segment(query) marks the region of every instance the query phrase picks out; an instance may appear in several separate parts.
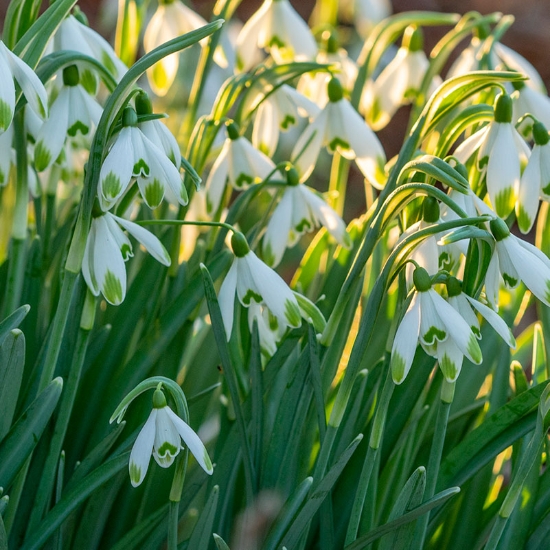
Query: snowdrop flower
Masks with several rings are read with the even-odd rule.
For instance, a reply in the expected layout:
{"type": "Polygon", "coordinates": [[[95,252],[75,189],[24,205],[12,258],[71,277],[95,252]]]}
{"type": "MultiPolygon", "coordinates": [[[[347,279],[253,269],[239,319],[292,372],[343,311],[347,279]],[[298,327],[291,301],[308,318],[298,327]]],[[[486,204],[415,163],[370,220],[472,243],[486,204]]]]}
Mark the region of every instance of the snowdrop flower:
{"type": "MultiPolygon", "coordinates": [[[[179,0],[160,0],[156,11],[148,25],[144,37],[144,48],[147,53],[164,43],[181,35],[197,29],[207,24],[205,20],[179,0]]],[[[179,65],[179,53],[174,53],[162,59],[147,71],[148,80],[155,94],[159,96],[164,96],[174,81],[179,65]]],[[[207,39],[203,39],[200,43],[204,44],[207,39]]]]}
{"type": "Polygon", "coordinates": [[[252,145],[270,157],[274,155],[278,144],[280,131],[285,132],[297,123],[301,117],[311,117],[319,112],[319,108],[310,100],[293,88],[285,84],[281,86],[271,93],[267,90],[260,94],[258,99],[262,100],[257,109],[252,135],[252,145]]]}
{"type": "Polygon", "coordinates": [[[268,358],[274,355],[277,349],[277,344],[283,335],[286,327],[279,324],[276,317],[270,313],[269,309],[252,301],[248,308],[248,320],[249,328],[252,334],[254,322],[257,322],[260,348],[263,355],[268,358]]]}
{"type": "Polygon", "coordinates": [[[213,165],[205,185],[207,204],[207,212],[211,215],[217,211],[220,205],[227,180],[236,190],[244,190],[252,184],[265,180],[275,169],[275,165],[272,160],[263,153],[255,148],[245,137],[239,135],[239,131],[236,123],[231,123],[226,126],[228,136],[219,155],[213,165]]]}
{"type": "Polygon", "coordinates": [[[524,234],[528,233],[531,229],[537,214],[541,193],[545,200],[550,200],[550,137],[546,128],[542,123],[538,122],[533,125],[533,133],[534,145],[529,160],[520,180],[518,199],[516,205],[516,216],[519,229],[524,234]]]}
{"type": "Polygon", "coordinates": [[[294,9],[288,0],[265,0],[261,7],[244,25],[237,40],[237,67],[244,71],[249,70],[254,64],[256,53],[256,47],[268,50],[277,63],[283,63],[295,60],[299,61],[315,59],[317,51],[317,46],[308,26],[294,9]]]}
{"type": "Polygon", "coordinates": [[[498,308],[499,283],[501,277],[507,288],[513,289],[522,281],[529,290],[545,305],[550,306],[550,261],[546,255],[533,245],[516,237],[512,234],[503,220],[499,218],[494,218],[489,225],[496,242],[495,249],[487,270],[485,281],[485,288],[487,300],[494,309],[498,308]]]}
{"type": "Polygon", "coordinates": [[[79,72],[76,65],[71,65],[63,70],[63,85],[50,110],[50,116],[41,127],[38,133],[34,153],[35,168],[40,172],[52,165],[57,159],[62,150],[67,138],[73,138],[79,133],[90,138],[102,114],[102,107],[85,90],[80,83],[79,72]]]}
{"type": "MultiPolygon", "coordinates": [[[[415,27],[411,26],[406,29],[403,38],[403,42],[397,53],[372,84],[365,86],[361,102],[361,111],[365,113],[366,119],[370,126],[376,131],[385,127],[400,107],[410,102],[410,98],[418,91],[429,65],[429,62],[423,50],[423,40],[422,31],[415,27]]],[[[435,80],[432,84],[432,89],[438,85],[435,80]]]]}
{"type": "MultiPolygon", "coordinates": [[[[520,81],[512,83],[516,91],[511,96],[513,100],[513,121],[517,122],[521,117],[528,113],[532,115],[546,126],[550,128],[550,98],[546,95],[537,90],[526,85],[525,81],[520,81]]],[[[528,124],[526,129],[522,123],[522,133],[528,136],[531,124],[528,124]]]]}
{"type": "Polygon", "coordinates": [[[140,192],[146,204],[151,208],[156,208],[166,196],[171,202],[186,205],[188,201],[187,191],[179,171],[170,158],[149,139],[137,126],[137,116],[135,110],[131,107],[125,107],[122,118],[122,129],[116,137],[101,167],[98,193],[100,204],[103,210],[109,210],[126,190],[132,179],[136,177],[140,192]]]}
{"type": "Polygon", "coordinates": [[[322,147],[326,145],[330,152],[338,151],[345,158],[356,161],[358,167],[365,177],[372,185],[379,187],[383,179],[383,167],[385,163],[385,154],[381,144],[377,137],[357,112],[343,96],[343,91],[340,81],[333,77],[328,85],[329,102],[304,131],[298,140],[291,155],[292,161],[300,174],[301,181],[305,181],[313,171],[317,159],[322,147]]]}
{"type": "Polygon", "coordinates": [[[46,118],[48,111],[48,103],[47,94],[43,84],[31,68],[16,55],[9,50],[0,39],[0,133],[5,132],[11,124],[15,109],[16,94],[14,80],[15,80],[21,89],[31,109],[41,118],[46,118]]]}
{"type": "Polygon", "coordinates": [[[4,186],[8,183],[10,170],[12,164],[15,164],[14,153],[12,146],[13,142],[13,125],[10,125],[6,131],[0,134],[0,187],[4,186]]]}
{"type": "Polygon", "coordinates": [[[233,263],[222,284],[219,294],[219,302],[227,338],[230,339],[233,325],[235,293],[243,307],[249,307],[253,302],[267,307],[269,311],[277,320],[281,326],[295,328],[301,326],[301,317],[298,302],[294,294],[280,276],[260,260],[250,249],[245,237],[240,233],[234,233],[231,240],[231,244],[235,257],[233,263]]]}
{"type": "Polygon", "coordinates": [[[340,217],[314,190],[299,182],[298,172],[292,167],[287,173],[288,185],[284,188],[283,195],[275,209],[268,223],[264,236],[262,250],[264,259],[269,266],[274,267],[279,264],[287,247],[291,247],[295,245],[302,234],[312,230],[320,225],[324,226],[339,244],[347,248],[351,247],[351,240],[346,230],[346,225],[340,217]]]}
{"type": "Polygon", "coordinates": [[[397,384],[401,384],[406,377],[411,367],[418,342],[420,343],[427,353],[437,358],[441,369],[447,378],[446,371],[451,372],[456,362],[456,350],[476,364],[480,364],[482,359],[481,351],[475,335],[468,324],[457,311],[443,298],[431,288],[431,278],[425,269],[420,267],[415,270],[413,277],[415,289],[411,302],[396,332],[392,348],[390,363],[393,381],[397,384]]]}
{"type": "Polygon", "coordinates": [[[187,423],[174,413],[168,405],[164,394],[161,389],[156,389],[153,396],[153,408],[146,422],[138,435],[131,451],[129,465],[129,474],[132,485],[136,487],[141,484],[148,470],[151,454],[159,466],[163,468],[170,467],[182,448],[182,440],[203,470],[211,476],[213,470],[212,463],[202,442],[198,436],[187,423]]]}
{"type": "Polygon", "coordinates": [[[96,296],[101,293],[110,304],[118,305],[124,300],[126,291],[126,272],[124,263],[128,258],[133,256],[131,242],[122,230],[121,227],[140,242],[155,259],[164,265],[169,266],[171,262],[170,257],[163,245],[157,237],[142,227],[134,223],[107,212],[97,217],[93,218],[85,249],[82,267],[82,274],[91,292],[96,296]]]}
{"type": "MultiPolygon", "coordinates": [[[[109,43],[100,35],[88,26],[85,16],[77,7],[73,13],[64,19],[54,37],[53,46],[53,51],[69,50],[76,51],[100,61],[118,82],[127,71],[127,67],[118,57],[109,43]]],[[[87,91],[93,94],[97,92],[98,79],[96,73],[90,70],[88,64],[77,64],[81,73],[81,81],[87,91]]]]}
{"type": "Polygon", "coordinates": [[[517,199],[520,183],[522,165],[525,165],[530,154],[529,148],[512,123],[512,101],[509,95],[501,94],[496,98],[494,112],[494,121],[489,124],[471,136],[458,147],[454,156],[463,163],[477,151],[478,165],[480,169],[486,168],[487,193],[496,212],[501,217],[507,217],[514,209],[517,199]]]}

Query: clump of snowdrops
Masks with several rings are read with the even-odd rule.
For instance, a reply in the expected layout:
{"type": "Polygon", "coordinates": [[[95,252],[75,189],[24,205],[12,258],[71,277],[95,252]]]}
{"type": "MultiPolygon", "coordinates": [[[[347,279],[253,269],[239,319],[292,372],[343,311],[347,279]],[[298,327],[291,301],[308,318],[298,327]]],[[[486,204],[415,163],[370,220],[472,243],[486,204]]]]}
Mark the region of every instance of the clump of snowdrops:
{"type": "Polygon", "coordinates": [[[547,343],[550,336],[550,238],[547,201],[550,197],[550,100],[534,67],[500,42],[513,19],[501,14],[392,13],[385,1],[317,2],[309,26],[286,0],[266,0],[247,22],[237,20],[238,0],[217,0],[208,22],[179,0],[120,0],[114,48],[92,28],[74,0],[55,0],[40,14],[40,0],[11,1],[0,41],[0,421],[0,548],[230,549],[544,548],[549,529],[550,475],[546,469],[549,417],[547,343]],[[399,154],[389,159],[377,135],[402,107],[411,115],[399,154]],[[430,52],[424,48],[423,28],[439,26],[441,39],[430,52]]]}

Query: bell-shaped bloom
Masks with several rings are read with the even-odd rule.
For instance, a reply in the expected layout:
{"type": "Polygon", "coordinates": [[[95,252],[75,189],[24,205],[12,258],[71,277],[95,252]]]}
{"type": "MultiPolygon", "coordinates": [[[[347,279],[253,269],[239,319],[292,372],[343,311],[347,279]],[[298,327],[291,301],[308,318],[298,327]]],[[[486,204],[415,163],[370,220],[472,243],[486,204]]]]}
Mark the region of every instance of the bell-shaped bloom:
{"type": "Polygon", "coordinates": [[[46,91],[43,84],[31,68],[23,61],[6,47],[4,43],[0,39],[0,133],[6,131],[11,124],[15,109],[16,93],[14,79],[21,89],[31,109],[41,118],[46,118],[48,111],[48,100],[46,91]]]}
{"type": "MultiPolygon", "coordinates": [[[[63,20],[56,33],[52,45],[54,51],[70,50],[78,52],[93,58],[100,62],[118,82],[127,71],[127,67],[118,57],[109,43],[99,34],[80,20],[85,20],[83,13],[79,11],[77,17],[70,15],[63,20]]],[[[81,75],[82,83],[88,92],[97,93],[98,79],[96,73],[90,69],[88,64],[77,62],[81,75]]]]}
{"type": "Polygon", "coordinates": [[[110,304],[118,305],[124,300],[126,292],[126,272],[124,262],[133,255],[131,242],[124,232],[121,227],[140,242],[155,259],[164,265],[169,266],[171,262],[170,257],[163,245],[157,237],[142,227],[134,223],[107,212],[102,215],[93,219],[86,244],[82,266],[82,274],[91,292],[96,296],[101,293],[110,304]]]}
{"type": "MultiPolygon", "coordinates": [[[[395,56],[382,71],[373,83],[367,84],[364,89],[361,101],[361,110],[370,126],[376,131],[385,127],[400,107],[410,102],[411,97],[418,91],[429,65],[429,62],[423,50],[423,40],[420,29],[409,28],[405,34],[402,45],[395,56]]],[[[438,85],[439,81],[434,81],[431,86],[433,90],[438,85]]]]}
{"type": "Polygon", "coordinates": [[[272,160],[256,148],[244,137],[239,135],[236,124],[232,123],[227,126],[228,137],[225,141],[220,153],[213,165],[205,185],[206,190],[207,212],[211,215],[217,211],[220,205],[227,181],[237,190],[245,190],[252,184],[261,182],[274,172],[275,166],[272,160]]]}
{"type": "Polygon", "coordinates": [[[456,350],[476,364],[481,364],[482,356],[476,337],[468,324],[460,314],[443,298],[431,288],[430,275],[422,268],[417,268],[414,274],[415,291],[410,304],[396,332],[392,348],[390,361],[393,381],[397,384],[401,384],[409,372],[417,346],[419,342],[427,353],[437,358],[445,375],[447,364],[456,364],[456,350]]]}
{"type": "MultiPolygon", "coordinates": [[[[177,0],[170,2],[160,2],[155,13],[148,24],[144,37],[144,48],[147,53],[166,42],[186,33],[190,32],[206,25],[206,21],[182,2],[177,0]]],[[[159,96],[164,96],[174,81],[179,65],[179,54],[175,53],[163,58],[147,71],[148,80],[154,93],[159,96]]]]}
{"type": "Polygon", "coordinates": [[[213,471],[212,463],[204,446],[199,437],[188,424],[175,414],[167,404],[164,395],[161,390],[156,390],[153,399],[153,408],[146,422],[139,433],[134,444],[130,455],[129,468],[130,479],[133,486],[137,487],[141,484],[147,472],[152,454],[158,465],[164,468],[170,467],[183,447],[182,442],[189,450],[203,470],[210,475],[213,471]]]}
{"type": "Polygon", "coordinates": [[[235,294],[244,307],[248,307],[254,302],[266,307],[282,326],[295,328],[301,326],[301,317],[298,302],[293,292],[279,275],[259,259],[249,248],[245,238],[241,233],[234,233],[231,242],[235,257],[233,263],[222,284],[219,294],[219,302],[227,337],[229,341],[233,326],[235,294]]]}
{"type": "Polygon", "coordinates": [[[159,149],[163,152],[176,167],[179,170],[181,166],[181,152],[176,139],[164,123],[157,119],[154,119],[139,123],[138,127],[145,136],[147,138],[159,149]]]}
{"type": "Polygon", "coordinates": [[[340,217],[314,190],[296,181],[296,185],[289,185],[284,189],[282,198],[275,208],[269,221],[263,238],[262,255],[268,265],[274,267],[279,264],[287,247],[293,247],[303,234],[313,230],[320,225],[324,226],[337,242],[344,247],[351,247],[351,241],[346,229],[346,225],[340,217]]]}
{"type": "Polygon", "coordinates": [[[269,309],[252,301],[248,307],[248,320],[249,328],[252,334],[254,322],[257,322],[260,348],[263,355],[268,358],[272,356],[277,351],[277,344],[283,335],[287,326],[281,326],[274,315],[270,313],[269,309]]]}
{"type": "Polygon", "coordinates": [[[77,67],[73,65],[63,70],[63,78],[64,84],[59,92],[50,109],[50,115],[38,131],[34,153],[35,168],[40,172],[52,165],[57,159],[62,150],[66,140],[74,138],[79,134],[86,137],[86,141],[89,143],[102,114],[102,108],[96,100],[88,94],[79,82],[79,76],[77,67]]]}
{"type": "Polygon", "coordinates": [[[379,187],[383,179],[383,167],[385,163],[385,154],[381,144],[377,137],[357,112],[343,96],[343,91],[339,80],[334,78],[329,82],[328,89],[329,101],[326,105],[306,128],[297,141],[290,158],[300,174],[301,181],[305,181],[313,171],[322,146],[326,146],[331,153],[336,151],[346,158],[355,161],[358,167],[364,176],[372,185],[379,187]]]}
{"type": "MultiPolygon", "coordinates": [[[[513,116],[512,120],[517,123],[518,120],[527,113],[531,114],[539,121],[547,127],[550,127],[550,98],[546,95],[537,90],[526,85],[524,80],[514,84],[516,90],[511,96],[513,100],[513,116]]],[[[520,126],[524,135],[529,134],[524,131],[526,125],[525,122],[520,126]]],[[[528,129],[530,125],[526,120],[528,129]]]]}
{"type": "Polygon", "coordinates": [[[244,25],[237,39],[237,65],[239,69],[244,71],[248,70],[254,65],[257,55],[257,48],[265,49],[269,51],[277,63],[284,63],[294,60],[301,61],[314,59],[317,52],[317,46],[309,27],[294,9],[288,0],[265,0],[261,7],[244,25]]]}
{"type": "Polygon", "coordinates": [[[300,118],[313,116],[319,112],[319,108],[310,100],[290,86],[284,84],[270,93],[264,91],[261,95],[262,100],[258,107],[254,123],[252,137],[252,145],[270,157],[274,155],[278,144],[280,131],[285,132],[298,123],[300,118]]]}
{"type": "Polygon", "coordinates": [[[530,154],[529,148],[512,123],[512,99],[506,94],[500,94],[495,101],[495,120],[474,134],[460,145],[455,152],[455,157],[463,163],[477,151],[477,159],[480,170],[486,169],[487,192],[493,207],[499,216],[506,217],[514,210],[518,196],[522,167],[526,164],[530,154]]]}
{"type": "Polygon", "coordinates": [[[498,308],[499,286],[501,278],[507,288],[513,289],[521,282],[545,305],[550,306],[550,261],[546,255],[535,246],[511,234],[504,221],[498,217],[490,221],[490,229],[496,241],[495,249],[487,270],[485,281],[485,289],[487,300],[494,309],[498,308]]]}
{"type": "Polygon", "coordinates": [[[519,189],[518,198],[516,205],[516,214],[518,226],[521,232],[525,234],[531,230],[538,211],[539,199],[541,195],[546,200],[550,200],[550,137],[546,128],[542,123],[537,122],[533,128],[534,145],[526,167],[521,177],[519,189]]]}
{"type": "Polygon", "coordinates": [[[185,205],[188,201],[187,191],[182,178],[178,169],[166,153],[154,144],[137,126],[137,117],[135,112],[131,107],[127,107],[123,113],[122,129],[116,137],[101,167],[98,189],[99,202],[103,210],[109,210],[126,190],[131,182],[132,178],[136,178],[142,198],[150,208],[156,208],[166,196],[170,202],[185,205]]]}

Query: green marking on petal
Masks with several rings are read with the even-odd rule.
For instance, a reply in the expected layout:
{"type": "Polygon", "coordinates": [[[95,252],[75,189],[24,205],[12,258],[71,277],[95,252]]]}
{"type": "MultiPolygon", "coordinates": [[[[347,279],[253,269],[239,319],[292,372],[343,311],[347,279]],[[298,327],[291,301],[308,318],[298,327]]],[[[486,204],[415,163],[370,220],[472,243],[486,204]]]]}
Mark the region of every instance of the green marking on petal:
{"type": "Polygon", "coordinates": [[[0,168],[0,186],[2,186],[6,184],[7,182],[7,175],[5,175],[3,171],[0,168]]]}
{"type": "Polygon", "coordinates": [[[288,299],[287,299],[285,303],[285,316],[289,324],[290,325],[295,327],[300,326],[301,322],[301,317],[299,308],[296,303],[288,299]]]}
{"type": "Polygon", "coordinates": [[[76,136],[76,135],[79,130],[81,134],[84,135],[88,134],[89,130],[89,127],[81,122],[82,121],[77,121],[67,130],[67,134],[72,137],[76,136]]]}
{"type": "Polygon", "coordinates": [[[550,195],[550,181],[546,186],[542,187],[542,190],[543,194],[548,195],[550,195]]]}
{"type": "Polygon", "coordinates": [[[103,185],[103,194],[107,199],[111,199],[117,196],[122,188],[121,183],[119,177],[115,173],[110,171],[104,180],[103,185]]]}
{"type": "Polygon", "coordinates": [[[532,219],[523,207],[522,205],[518,205],[518,213],[517,217],[518,225],[521,231],[525,233],[529,231],[532,225],[532,219]]]}
{"type": "Polygon", "coordinates": [[[148,205],[152,208],[156,208],[161,202],[164,195],[164,187],[156,177],[153,181],[148,183],[145,187],[145,195],[144,197],[148,205]]]}
{"type": "Polygon", "coordinates": [[[433,326],[431,326],[429,330],[423,335],[423,339],[425,343],[429,345],[434,344],[435,340],[444,341],[447,336],[446,332],[433,326]]]}
{"type": "Polygon", "coordinates": [[[440,362],[440,368],[445,377],[449,381],[454,381],[458,375],[459,366],[455,364],[447,354],[444,354],[440,362]]]}
{"type": "Polygon", "coordinates": [[[249,175],[242,173],[241,172],[234,183],[234,184],[236,188],[242,188],[246,185],[250,185],[254,182],[254,178],[249,175]]]}
{"type": "Polygon", "coordinates": [[[545,298],[547,302],[550,302],[550,280],[547,280],[546,283],[546,287],[545,298]]]}
{"type": "Polygon", "coordinates": [[[479,159],[478,164],[478,165],[480,169],[486,167],[484,166],[488,165],[489,157],[487,156],[482,157],[484,158],[479,159]]]}
{"type": "Polygon", "coordinates": [[[157,450],[157,454],[160,460],[168,458],[170,459],[178,454],[178,449],[173,445],[165,440],[157,450]]]}
{"type": "Polygon", "coordinates": [[[514,208],[517,197],[515,191],[512,187],[508,187],[496,195],[494,203],[495,205],[495,209],[498,215],[503,218],[506,218],[514,208]]]}
{"type": "Polygon", "coordinates": [[[469,337],[467,348],[468,352],[476,364],[480,364],[482,360],[482,353],[476,338],[473,334],[469,337]]]}
{"type": "Polygon", "coordinates": [[[139,159],[137,163],[134,164],[133,171],[133,175],[136,176],[148,176],[150,172],[150,168],[144,160],[145,159],[139,159]]]}
{"type": "Polygon", "coordinates": [[[124,261],[125,261],[130,257],[132,256],[132,251],[131,247],[127,244],[126,243],[122,245],[121,249],[121,253],[123,257],[124,261]]]}
{"type": "Polygon", "coordinates": [[[183,179],[181,182],[180,189],[180,197],[184,203],[185,201],[186,205],[188,201],[189,200],[187,190],[185,186],[183,179]]]}
{"type": "Polygon", "coordinates": [[[0,130],[6,130],[10,125],[13,117],[13,113],[9,105],[4,101],[0,99],[0,130]]]}
{"type": "Polygon", "coordinates": [[[472,326],[470,327],[472,331],[476,337],[476,338],[481,339],[481,332],[478,327],[474,326],[472,326]]]}
{"type": "Polygon", "coordinates": [[[268,45],[269,48],[273,47],[280,48],[285,48],[286,46],[285,42],[281,39],[278,36],[274,35],[269,42],[268,45]]]}
{"type": "Polygon", "coordinates": [[[35,147],[34,154],[35,167],[37,171],[41,171],[46,169],[50,164],[52,159],[51,152],[47,149],[42,141],[39,141],[35,147]]]}
{"type": "Polygon", "coordinates": [[[399,384],[404,380],[405,376],[405,363],[404,359],[401,355],[396,352],[394,352],[391,357],[391,369],[393,381],[397,384],[399,384]]]}
{"type": "Polygon", "coordinates": [[[250,305],[252,299],[253,300],[260,304],[263,300],[262,296],[251,289],[248,289],[246,294],[245,295],[242,300],[242,303],[246,306],[250,305]]]}
{"type": "Polygon", "coordinates": [[[338,137],[335,137],[328,145],[328,146],[331,151],[335,151],[338,147],[339,148],[347,150],[350,149],[350,145],[344,140],[338,137]]]}
{"type": "Polygon", "coordinates": [[[440,269],[449,271],[451,268],[453,263],[452,261],[452,257],[447,253],[449,252],[442,252],[439,256],[439,265],[440,269]]]}
{"type": "Polygon", "coordinates": [[[107,301],[113,304],[117,304],[121,303],[123,298],[122,285],[121,281],[111,270],[107,270],[103,287],[102,291],[107,301]]]}
{"type": "Polygon", "coordinates": [[[268,242],[267,244],[263,246],[262,250],[262,254],[264,261],[268,266],[272,267],[275,261],[275,257],[271,246],[268,242]]]}
{"type": "Polygon", "coordinates": [[[268,323],[270,330],[275,331],[273,332],[277,331],[279,327],[279,323],[277,317],[272,314],[272,313],[268,311],[268,323]]]}
{"type": "Polygon", "coordinates": [[[281,121],[280,127],[285,130],[296,123],[296,121],[295,117],[289,114],[287,114],[282,122],[281,121]]]}
{"type": "Polygon", "coordinates": [[[98,79],[92,71],[86,69],[82,71],[81,70],[80,75],[79,82],[86,91],[91,95],[95,95],[97,91],[98,85],[98,79]]]}
{"type": "Polygon", "coordinates": [[[300,233],[302,233],[308,231],[312,229],[312,226],[311,221],[305,218],[301,220],[295,225],[295,230],[300,233]]]}
{"type": "Polygon", "coordinates": [[[141,469],[136,463],[132,462],[130,462],[129,469],[129,473],[132,484],[135,485],[139,484],[141,476],[141,469]]]}
{"type": "Polygon", "coordinates": [[[117,69],[113,61],[109,55],[108,56],[107,52],[103,51],[101,57],[101,61],[104,66],[112,75],[116,77],[117,75],[117,69]]]}
{"type": "Polygon", "coordinates": [[[205,464],[207,473],[211,473],[213,470],[212,464],[209,456],[205,448],[204,450],[203,457],[203,461],[205,464]]]}
{"type": "Polygon", "coordinates": [[[515,278],[503,272],[502,276],[505,283],[508,288],[514,288],[518,285],[518,280],[515,278]]]}

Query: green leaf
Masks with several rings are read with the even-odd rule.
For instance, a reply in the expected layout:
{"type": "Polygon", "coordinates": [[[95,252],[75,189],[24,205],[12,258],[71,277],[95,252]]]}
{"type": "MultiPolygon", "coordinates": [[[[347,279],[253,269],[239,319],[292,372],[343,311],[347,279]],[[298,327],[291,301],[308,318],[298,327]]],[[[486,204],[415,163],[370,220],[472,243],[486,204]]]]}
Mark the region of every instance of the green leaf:
{"type": "Polygon", "coordinates": [[[447,500],[460,492],[460,487],[452,487],[435,495],[435,496],[420,506],[398,518],[387,523],[371,531],[365,535],[359,538],[353,543],[345,547],[345,550],[361,550],[367,547],[373,542],[384,535],[393,531],[397,528],[402,526],[417,519],[434,508],[439,506],[447,500]]]}
{"type": "Polygon", "coordinates": [[[189,542],[189,548],[192,549],[206,549],[208,548],[216,514],[219,495],[219,486],[215,485],[213,488],[201,514],[196,524],[189,542]]]}
{"type": "Polygon", "coordinates": [[[537,322],[534,328],[533,346],[532,369],[532,384],[540,384],[549,378],[548,373],[545,341],[542,326],[541,324],[537,322]]]}
{"type": "Polygon", "coordinates": [[[38,14],[42,0],[18,0],[9,3],[4,22],[2,37],[4,43],[12,50],[17,41],[35,20],[38,14]]]}
{"type": "Polygon", "coordinates": [[[25,358],[25,338],[23,333],[17,329],[13,329],[0,348],[0,401],[2,413],[0,416],[0,442],[9,431],[14,416],[24,370],[25,358]]]}
{"type": "Polygon", "coordinates": [[[214,532],[213,537],[218,550],[230,550],[229,546],[227,544],[220,536],[215,533],[214,532]]]}
{"type": "Polygon", "coordinates": [[[540,384],[517,396],[504,406],[498,409],[489,417],[452,449],[442,462],[438,483],[438,487],[446,486],[454,484],[462,484],[471,477],[500,452],[516,441],[535,427],[540,398],[547,384],[540,384]]]}
{"type": "Polygon", "coordinates": [[[49,538],[72,512],[90,496],[96,489],[100,487],[128,465],[130,453],[129,451],[112,458],[88,475],[69,491],[66,491],[63,497],[46,516],[39,525],[36,530],[25,542],[20,550],[39,550],[49,538]]]}
{"type": "MultiPolygon", "coordinates": [[[[393,507],[389,517],[389,521],[397,519],[421,505],[423,501],[426,482],[426,472],[425,468],[421,466],[415,470],[407,481],[399,495],[393,507]]],[[[414,523],[410,522],[395,529],[392,533],[385,536],[380,543],[380,550],[404,550],[410,548],[414,535],[414,523]]]]}
{"type": "Polygon", "coordinates": [[[3,320],[0,324],[0,346],[2,345],[5,339],[8,335],[12,329],[17,328],[26,316],[30,309],[30,305],[23,305],[3,320]]]}
{"type": "Polygon", "coordinates": [[[2,516],[1,514],[0,516],[0,550],[8,550],[8,539],[2,516]]]}
{"type": "Polygon", "coordinates": [[[24,412],[6,436],[0,445],[0,486],[6,488],[10,486],[15,476],[32,452],[43,432],[56,406],[62,391],[63,381],[59,376],[51,382],[36,398],[24,412]]]}
{"type": "Polygon", "coordinates": [[[282,540],[281,545],[291,549],[296,548],[303,534],[324,500],[329,494],[352,455],[364,436],[360,433],[350,444],[334,465],[319,483],[301,509],[282,540]]]}

